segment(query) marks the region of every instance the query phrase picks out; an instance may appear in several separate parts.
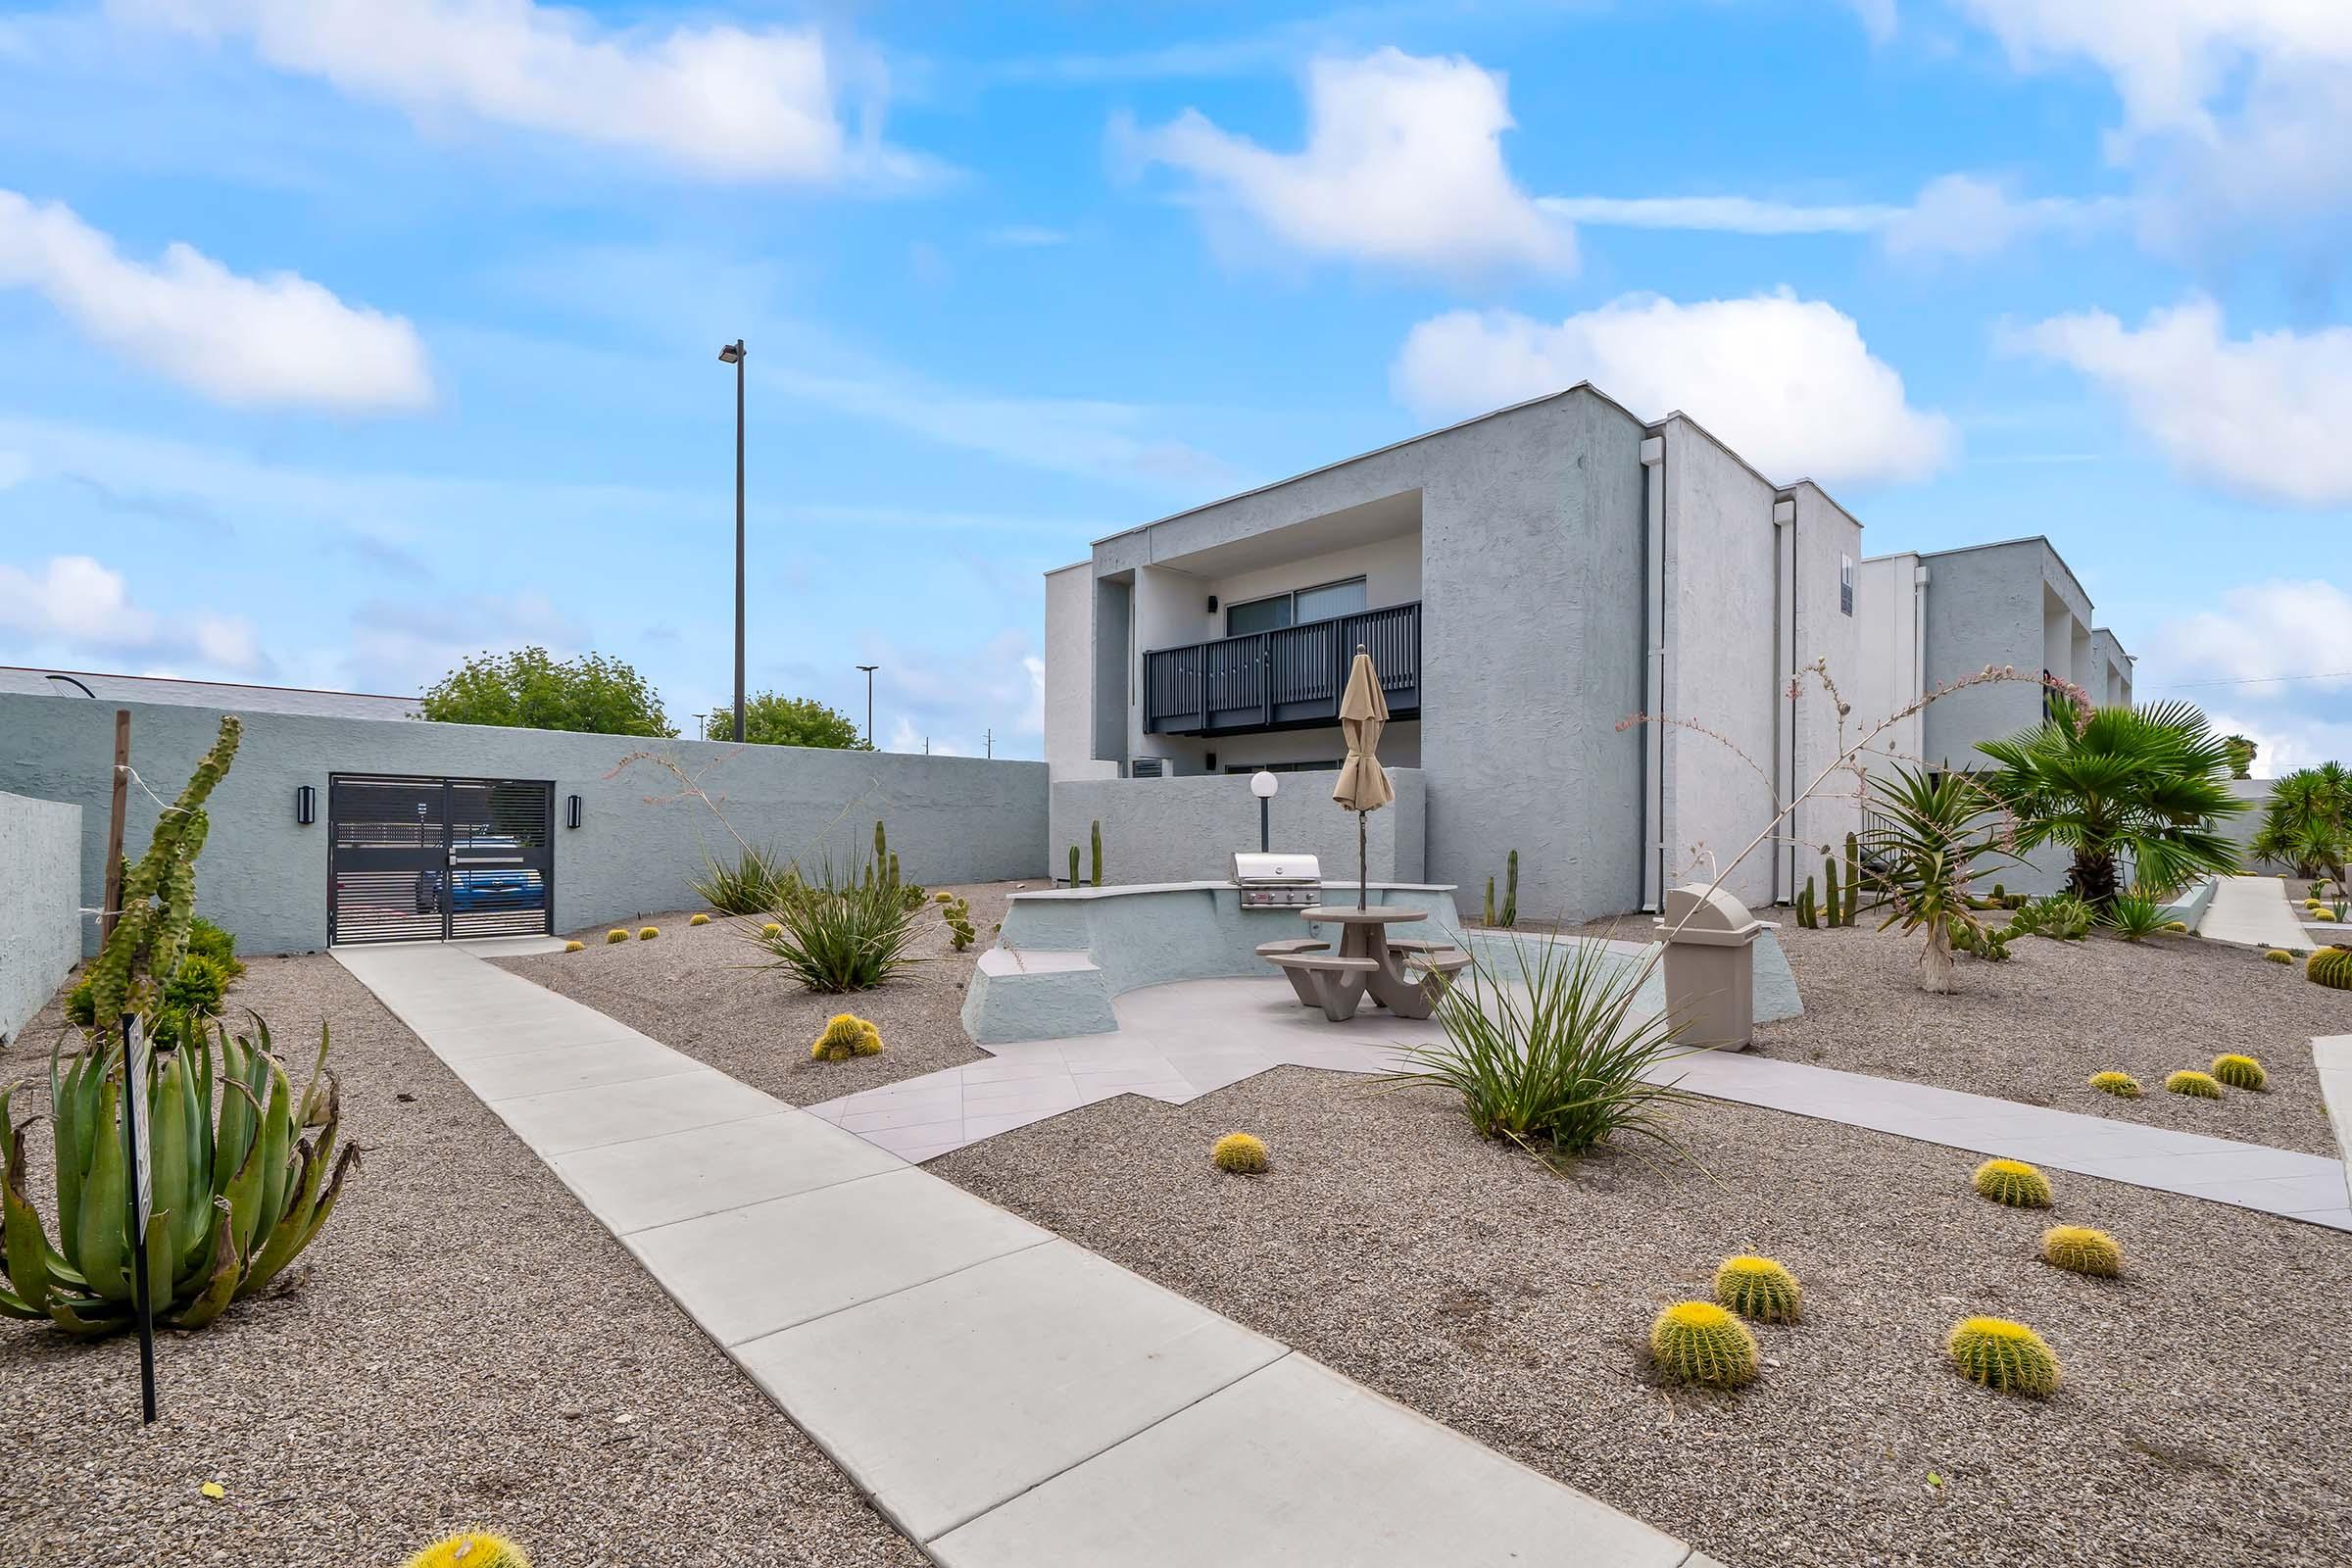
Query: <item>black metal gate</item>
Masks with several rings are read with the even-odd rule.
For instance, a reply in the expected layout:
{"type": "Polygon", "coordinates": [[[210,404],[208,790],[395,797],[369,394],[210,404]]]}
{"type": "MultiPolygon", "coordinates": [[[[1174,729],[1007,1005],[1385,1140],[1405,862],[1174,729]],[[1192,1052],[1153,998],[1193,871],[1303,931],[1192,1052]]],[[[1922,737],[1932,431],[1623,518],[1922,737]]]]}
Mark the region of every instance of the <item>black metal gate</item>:
{"type": "Polygon", "coordinates": [[[553,786],[551,782],[332,775],[329,790],[330,880],[328,906],[330,944],[436,940],[550,933],[553,925],[553,786]]]}

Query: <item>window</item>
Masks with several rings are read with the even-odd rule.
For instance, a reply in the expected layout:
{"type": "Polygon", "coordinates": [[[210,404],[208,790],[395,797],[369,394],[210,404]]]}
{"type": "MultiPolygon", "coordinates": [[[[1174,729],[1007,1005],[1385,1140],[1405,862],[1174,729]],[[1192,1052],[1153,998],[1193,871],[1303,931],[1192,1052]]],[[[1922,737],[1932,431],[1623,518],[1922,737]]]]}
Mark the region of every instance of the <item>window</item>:
{"type": "Polygon", "coordinates": [[[1277,773],[1335,771],[1343,765],[1343,758],[1325,760],[1314,760],[1235,764],[1228,764],[1223,771],[1228,774],[1252,774],[1261,770],[1277,773]]]}
{"type": "Polygon", "coordinates": [[[1226,610],[1226,636],[1240,636],[1285,628],[1289,626],[1363,612],[1368,608],[1367,582],[1362,576],[1228,606],[1226,610]]]}
{"type": "Polygon", "coordinates": [[[1851,617],[1854,612],[1855,564],[1853,558],[1841,555],[1839,580],[1841,612],[1851,617]]]}

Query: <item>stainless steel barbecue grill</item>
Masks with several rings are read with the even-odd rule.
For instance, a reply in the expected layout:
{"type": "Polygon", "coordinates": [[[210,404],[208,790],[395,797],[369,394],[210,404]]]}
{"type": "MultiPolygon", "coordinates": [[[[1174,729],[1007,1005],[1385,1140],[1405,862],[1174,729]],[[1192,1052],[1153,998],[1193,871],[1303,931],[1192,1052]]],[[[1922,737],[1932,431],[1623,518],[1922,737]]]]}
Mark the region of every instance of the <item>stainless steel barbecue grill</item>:
{"type": "Polygon", "coordinates": [[[1243,909],[1298,910],[1318,904],[1321,899],[1321,876],[1318,858],[1314,855],[1278,853],[1237,853],[1233,855],[1232,882],[1240,889],[1240,905],[1243,909]]]}

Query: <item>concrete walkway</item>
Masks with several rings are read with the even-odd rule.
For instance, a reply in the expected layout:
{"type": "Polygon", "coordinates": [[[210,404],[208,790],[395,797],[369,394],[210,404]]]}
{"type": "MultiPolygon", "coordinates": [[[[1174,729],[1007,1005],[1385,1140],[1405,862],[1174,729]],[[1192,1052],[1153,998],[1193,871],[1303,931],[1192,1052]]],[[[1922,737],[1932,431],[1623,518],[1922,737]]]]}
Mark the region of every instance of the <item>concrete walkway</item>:
{"type": "MultiPolygon", "coordinates": [[[[1396,1069],[1405,1049],[1439,1038],[1437,1026],[1367,1011],[1342,1027],[1298,1004],[1285,980],[1226,980],[1174,983],[1128,992],[1116,999],[1117,1033],[998,1047],[993,1059],[907,1080],[810,1107],[810,1112],[895,1152],[918,1161],[1117,1094],[1135,1093],[1176,1104],[1286,1063],[1367,1075],[1396,1069]]],[[[2343,1160],[1740,1053],[1697,1052],[1677,1058],[1663,1073],[1696,1093],[2224,1202],[2352,1232],[2343,1160]]]]}
{"type": "Polygon", "coordinates": [[[2197,925],[2197,935],[2205,939],[2266,949],[2310,949],[2314,944],[2278,877],[2227,876],[2220,878],[2211,905],[2197,925]]]}
{"type": "Polygon", "coordinates": [[[338,948],[334,955],[531,1147],[682,1306],[934,1561],[956,1568],[1190,1568],[1202,1562],[1340,1568],[1572,1563],[1588,1568],[1699,1568],[1708,1561],[1678,1541],[1371,1393],[1333,1371],[907,1164],[895,1153],[712,1070],[587,1007],[449,947],[338,948]]]}

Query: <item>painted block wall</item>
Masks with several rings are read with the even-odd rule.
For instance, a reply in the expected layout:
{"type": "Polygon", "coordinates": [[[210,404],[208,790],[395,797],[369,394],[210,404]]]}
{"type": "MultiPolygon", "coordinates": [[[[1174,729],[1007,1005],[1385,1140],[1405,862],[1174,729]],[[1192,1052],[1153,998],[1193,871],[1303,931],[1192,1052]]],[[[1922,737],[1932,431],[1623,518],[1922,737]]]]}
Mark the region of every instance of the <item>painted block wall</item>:
{"type": "MultiPolygon", "coordinates": [[[[1926,686],[1931,692],[1988,666],[2014,665],[2022,675],[2036,676],[2043,665],[2043,574],[2039,557],[2047,551],[2037,540],[1997,547],[1940,553],[1928,558],[1926,686]]],[[[1940,697],[1925,709],[1923,728],[1925,759],[1932,765],[1971,766],[1978,760],[1977,741],[2004,736],[2039,721],[2041,689],[2031,680],[1978,685],[1940,697]]]]}
{"type": "MultiPolygon", "coordinates": [[[[1843,612],[1839,577],[1841,560],[1861,558],[1861,524],[1812,483],[1794,486],[1796,544],[1795,609],[1797,666],[1823,660],[1843,692],[1862,662],[1859,602],[1853,614],[1843,612]]],[[[1797,885],[1819,866],[1825,845],[1841,855],[1844,838],[1862,825],[1858,781],[1843,773],[1833,776],[1817,795],[1796,808],[1791,830],[1798,843],[1797,885]]],[[[1841,721],[1835,703],[1815,683],[1801,687],[1794,719],[1796,747],[1795,788],[1802,790],[1859,737],[1858,713],[1848,712],[1841,721]]]]}
{"type": "MultiPolygon", "coordinates": [[[[84,813],[78,806],[0,792],[0,1041],[11,1040],[49,1000],[83,952],[81,829],[84,813]]],[[[102,834],[108,812],[102,804],[97,818],[102,834]]]]}
{"type": "MultiPolygon", "coordinates": [[[[1102,822],[1106,886],[1229,878],[1232,853],[1258,849],[1258,809],[1248,775],[1204,775],[1152,780],[1056,781],[1052,785],[1050,876],[1066,876],[1068,846],[1079,847],[1082,878],[1090,877],[1090,824],[1102,822]]],[[[1331,802],[1337,771],[1283,774],[1270,813],[1271,843],[1277,851],[1317,855],[1326,879],[1352,878],[1357,870],[1356,818],[1331,802]]],[[[1428,797],[1425,774],[1415,769],[1390,768],[1396,801],[1367,817],[1365,827],[1372,881],[1424,881],[1424,828],[1428,797]]],[[[1493,871],[1500,876],[1499,854],[1493,871]]]]}
{"type": "Polygon", "coordinates": [[[1092,564],[1090,560],[1046,574],[1046,647],[1043,725],[1045,759],[1054,777],[1115,777],[1116,764],[1094,761],[1095,662],[1090,658],[1094,611],[1092,564]]]}
{"type": "MultiPolygon", "coordinates": [[[[623,762],[647,749],[670,755],[712,795],[743,837],[811,862],[827,848],[845,858],[869,845],[874,820],[884,819],[906,877],[928,884],[1034,877],[1045,869],[1048,770],[1043,762],[762,747],[427,723],[249,713],[236,762],[211,801],[212,829],[199,869],[199,910],[238,936],[241,952],[313,952],[326,943],[328,774],[338,772],[545,780],[555,783],[555,925],[560,932],[693,906],[686,877],[701,866],[704,848],[733,850],[733,840],[702,802],[675,798],[679,781],[647,761],[623,762]],[[318,789],[318,821],[304,827],[295,821],[296,787],[306,783],[318,789]],[[564,799],[582,797],[583,827],[564,829],[564,799]]],[[[82,807],[80,866],[85,886],[100,886],[115,705],[83,699],[0,695],[0,789],[82,807]]],[[[133,765],[158,797],[172,799],[217,732],[219,710],[130,703],[133,765]]],[[[135,853],[150,837],[157,806],[134,787],[125,842],[135,853]]]]}

